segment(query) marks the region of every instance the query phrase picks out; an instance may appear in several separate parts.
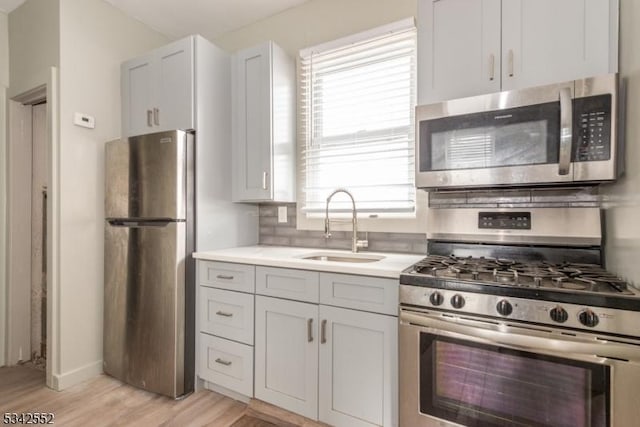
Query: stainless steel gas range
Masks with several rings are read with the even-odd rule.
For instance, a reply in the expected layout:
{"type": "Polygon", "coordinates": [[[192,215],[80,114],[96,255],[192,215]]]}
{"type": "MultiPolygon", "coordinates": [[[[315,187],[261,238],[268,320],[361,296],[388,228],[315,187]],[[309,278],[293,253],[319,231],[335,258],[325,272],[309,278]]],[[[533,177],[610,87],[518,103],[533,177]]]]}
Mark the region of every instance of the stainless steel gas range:
{"type": "MultiPolygon", "coordinates": [[[[584,230],[589,239],[576,239],[570,227],[557,226],[563,211],[549,209],[533,212],[511,211],[477,212],[470,210],[462,215],[475,217],[476,230],[460,235],[441,233],[445,226],[432,231],[427,257],[400,275],[400,427],[445,426],[635,426],[640,421],[640,292],[602,267],[602,249],[598,230],[584,230]]],[[[440,222],[455,221],[464,230],[464,221],[436,210],[440,222]]],[[[589,217],[600,214],[596,209],[580,213],[589,217]]],[[[581,224],[600,224],[596,218],[581,224]]]]}

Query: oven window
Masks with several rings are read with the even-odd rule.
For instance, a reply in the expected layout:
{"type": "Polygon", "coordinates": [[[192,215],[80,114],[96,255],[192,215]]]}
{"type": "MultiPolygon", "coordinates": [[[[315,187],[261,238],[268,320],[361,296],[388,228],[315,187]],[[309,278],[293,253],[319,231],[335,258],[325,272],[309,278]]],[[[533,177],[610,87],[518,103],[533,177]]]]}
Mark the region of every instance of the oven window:
{"type": "Polygon", "coordinates": [[[420,171],[439,171],[557,163],[559,152],[559,102],[511,109],[442,118],[422,121],[420,125],[420,171]]]}
{"type": "Polygon", "coordinates": [[[609,426],[609,393],[610,367],[475,343],[424,333],[420,334],[420,409],[422,413],[468,426],[488,427],[499,426],[599,427],[609,426]]]}

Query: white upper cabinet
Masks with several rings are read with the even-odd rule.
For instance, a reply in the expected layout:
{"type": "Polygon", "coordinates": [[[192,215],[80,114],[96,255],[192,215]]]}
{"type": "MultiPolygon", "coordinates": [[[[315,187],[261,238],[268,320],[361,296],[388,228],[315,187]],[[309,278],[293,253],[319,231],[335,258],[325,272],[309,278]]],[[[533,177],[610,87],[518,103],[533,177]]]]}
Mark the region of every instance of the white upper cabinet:
{"type": "Polygon", "coordinates": [[[508,90],[588,77],[617,71],[617,54],[618,18],[617,1],[602,0],[502,0],[502,24],[503,46],[502,89],[508,90]]]}
{"type": "Polygon", "coordinates": [[[195,128],[194,75],[194,37],[191,36],[150,52],[142,56],[123,63],[121,69],[121,85],[123,105],[122,115],[123,137],[131,136],[174,129],[190,130],[195,128]]]}
{"type": "Polygon", "coordinates": [[[500,8],[501,0],[420,0],[418,4],[418,103],[423,104],[440,100],[469,96],[500,91],[500,58],[501,54],[500,25],[500,8]]]}
{"type": "Polygon", "coordinates": [[[418,104],[426,104],[444,100],[547,84],[593,76],[617,71],[618,33],[618,0],[418,0],[418,104]]]}
{"type": "Polygon", "coordinates": [[[281,48],[272,42],[267,42],[257,46],[237,52],[232,58],[232,109],[233,171],[233,200],[241,202],[253,202],[268,201],[295,202],[295,68],[294,63],[281,48]]]}

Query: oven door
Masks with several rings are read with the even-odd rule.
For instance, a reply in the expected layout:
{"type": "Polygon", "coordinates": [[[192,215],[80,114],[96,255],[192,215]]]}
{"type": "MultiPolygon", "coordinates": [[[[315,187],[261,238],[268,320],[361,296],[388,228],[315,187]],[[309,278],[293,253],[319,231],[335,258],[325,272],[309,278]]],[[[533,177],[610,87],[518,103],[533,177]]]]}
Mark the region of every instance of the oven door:
{"type": "Polygon", "coordinates": [[[400,316],[400,427],[447,426],[506,426],[595,427],[636,425],[640,417],[640,398],[636,390],[640,380],[640,347],[632,344],[577,337],[573,334],[545,328],[523,327],[467,318],[456,318],[448,315],[402,309],[400,316]]]}

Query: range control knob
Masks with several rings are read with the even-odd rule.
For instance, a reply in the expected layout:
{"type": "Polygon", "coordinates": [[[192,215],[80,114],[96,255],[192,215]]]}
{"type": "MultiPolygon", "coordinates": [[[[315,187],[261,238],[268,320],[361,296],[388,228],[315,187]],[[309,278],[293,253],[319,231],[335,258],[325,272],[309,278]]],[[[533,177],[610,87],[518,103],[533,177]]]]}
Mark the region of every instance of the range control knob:
{"type": "Polygon", "coordinates": [[[559,306],[554,307],[556,308],[551,309],[549,313],[552,320],[559,323],[563,323],[567,321],[568,319],[568,314],[566,310],[559,306]]]}
{"type": "Polygon", "coordinates": [[[460,309],[465,306],[465,301],[463,297],[459,294],[455,294],[451,299],[451,304],[454,308],[459,309],[460,309]]]}
{"type": "Polygon", "coordinates": [[[499,301],[496,307],[497,310],[499,314],[503,316],[507,316],[511,314],[513,310],[513,308],[511,304],[506,300],[503,300],[499,301]]]}
{"type": "Polygon", "coordinates": [[[436,291],[437,292],[434,292],[430,295],[429,300],[430,301],[432,305],[437,306],[441,305],[444,301],[444,298],[441,293],[436,291]]]}
{"type": "Polygon", "coordinates": [[[587,309],[579,313],[579,319],[581,323],[585,326],[590,327],[595,327],[599,323],[599,319],[596,313],[589,309],[587,309]]]}

